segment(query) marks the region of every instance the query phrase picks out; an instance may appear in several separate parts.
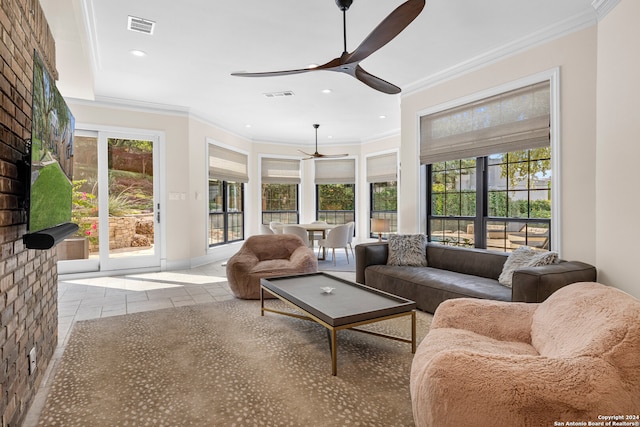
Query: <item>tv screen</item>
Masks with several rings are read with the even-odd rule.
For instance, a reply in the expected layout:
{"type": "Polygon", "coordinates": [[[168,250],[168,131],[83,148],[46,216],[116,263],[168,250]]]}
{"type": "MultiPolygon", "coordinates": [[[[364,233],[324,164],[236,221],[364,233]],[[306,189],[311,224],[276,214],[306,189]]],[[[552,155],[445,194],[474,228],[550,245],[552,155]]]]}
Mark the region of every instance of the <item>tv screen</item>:
{"type": "Polygon", "coordinates": [[[30,155],[30,166],[31,170],[28,209],[28,231],[32,233],[71,221],[72,204],[73,148],[74,118],[66,103],[55,86],[55,82],[47,71],[39,55],[35,51],[34,56],[33,79],[32,127],[30,155]]]}

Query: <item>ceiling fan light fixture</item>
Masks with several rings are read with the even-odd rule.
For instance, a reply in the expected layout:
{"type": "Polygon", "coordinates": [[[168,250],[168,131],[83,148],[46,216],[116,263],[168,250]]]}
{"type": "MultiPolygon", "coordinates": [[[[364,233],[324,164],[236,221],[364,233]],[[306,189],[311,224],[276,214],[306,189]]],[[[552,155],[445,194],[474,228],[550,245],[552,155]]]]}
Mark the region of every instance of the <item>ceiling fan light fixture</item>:
{"type": "Polygon", "coordinates": [[[301,160],[308,160],[318,158],[336,158],[345,157],[349,154],[340,154],[332,155],[320,154],[318,151],[318,132],[319,124],[313,124],[315,131],[315,152],[311,154],[301,150],[297,150],[299,151],[307,156],[301,160]]]}

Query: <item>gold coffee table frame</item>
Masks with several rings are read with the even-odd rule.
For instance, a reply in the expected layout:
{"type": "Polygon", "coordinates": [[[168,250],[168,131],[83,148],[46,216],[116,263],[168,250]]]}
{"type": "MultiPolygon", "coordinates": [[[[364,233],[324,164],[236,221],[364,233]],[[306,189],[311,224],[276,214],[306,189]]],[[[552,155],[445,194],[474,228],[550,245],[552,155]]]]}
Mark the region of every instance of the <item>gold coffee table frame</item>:
{"type": "MultiPolygon", "coordinates": [[[[416,321],[415,302],[406,299],[355,283],[322,273],[312,273],[292,276],[284,276],[262,279],[260,293],[261,316],[269,312],[316,322],[327,329],[330,343],[332,368],[332,375],[337,376],[337,331],[345,329],[351,329],[355,331],[411,344],[411,352],[415,354],[416,346],[416,321]],[[335,285],[337,290],[347,289],[352,293],[364,296],[368,293],[376,295],[377,299],[384,298],[390,301],[389,307],[372,311],[366,306],[355,307],[353,312],[339,318],[333,318],[323,312],[321,307],[312,305],[304,301],[304,291],[302,295],[303,299],[300,299],[300,295],[293,295],[277,285],[280,280],[291,280],[300,279],[308,286],[318,286],[308,284],[310,279],[327,286],[335,285]],[[359,326],[396,318],[409,316],[411,320],[411,339],[409,339],[356,328],[359,326]],[[294,309],[301,311],[305,315],[265,307],[264,291],[273,295],[294,309]]],[[[318,300],[327,296],[318,296],[318,300]]],[[[319,288],[317,293],[321,295],[319,288]]],[[[313,294],[310,298],[313,302],[313,294]]]]}

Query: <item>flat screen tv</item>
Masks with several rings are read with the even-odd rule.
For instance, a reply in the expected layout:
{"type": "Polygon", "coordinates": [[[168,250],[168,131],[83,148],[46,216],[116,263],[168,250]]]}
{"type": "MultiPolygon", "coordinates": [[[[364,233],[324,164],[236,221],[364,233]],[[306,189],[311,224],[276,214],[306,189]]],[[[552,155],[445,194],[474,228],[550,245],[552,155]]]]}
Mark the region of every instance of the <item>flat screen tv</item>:
{"type": "Polygon", "coordinates": [[[71,223],[72,195],[74,117],[55,85],[55,81],[51,77],[39,55],[35,51],[33,71],[32,129],[29,153],[29,186],[26,205],[28,214],[28,234],[24,236],[23,240],[28,248],[41,249],[48,249],[71,234],[76,232],[78,228],[76,224],[71,223]]]}

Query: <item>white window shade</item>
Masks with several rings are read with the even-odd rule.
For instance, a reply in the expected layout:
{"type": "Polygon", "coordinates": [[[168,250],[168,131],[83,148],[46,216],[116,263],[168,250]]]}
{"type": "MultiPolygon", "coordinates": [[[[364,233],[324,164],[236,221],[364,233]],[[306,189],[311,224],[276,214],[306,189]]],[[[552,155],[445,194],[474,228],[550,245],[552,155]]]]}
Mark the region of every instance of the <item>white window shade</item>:
{"type": "Polygon", "coordinates": [[[430,164],[443,161],[484,156],[491,154],[548,146],[550,142],[550,85],[547,81],[422,117],[420,121],[420,164],[430,164]]]}
{"type": "Polygon", "coordinates": [[[244,154],[214,145],[210,145],[209,154],[209,178],[227,181],[245,183],[249,182],[248,175],[248,157],[244,154]]]}
{"type": "Polygon", "coordinates": [[[315,184],[355,184],[355,159],[334,159],[332,160],[315,160],[315,184]]]}
{"type": "Polygon", "coordinates": [[[261,163],[261,167],[262,183],[267,184],[298,184],[301,182],[300,173],[300,160],[292,159],[262,158],[261,163]]]}
{"type": "Polygon", "coordinates": [[[372,156],[367,158],[367,183],[376,183],[397,181],[397,157],[396,153],[383,154],[385,155],[372,156]]]}

